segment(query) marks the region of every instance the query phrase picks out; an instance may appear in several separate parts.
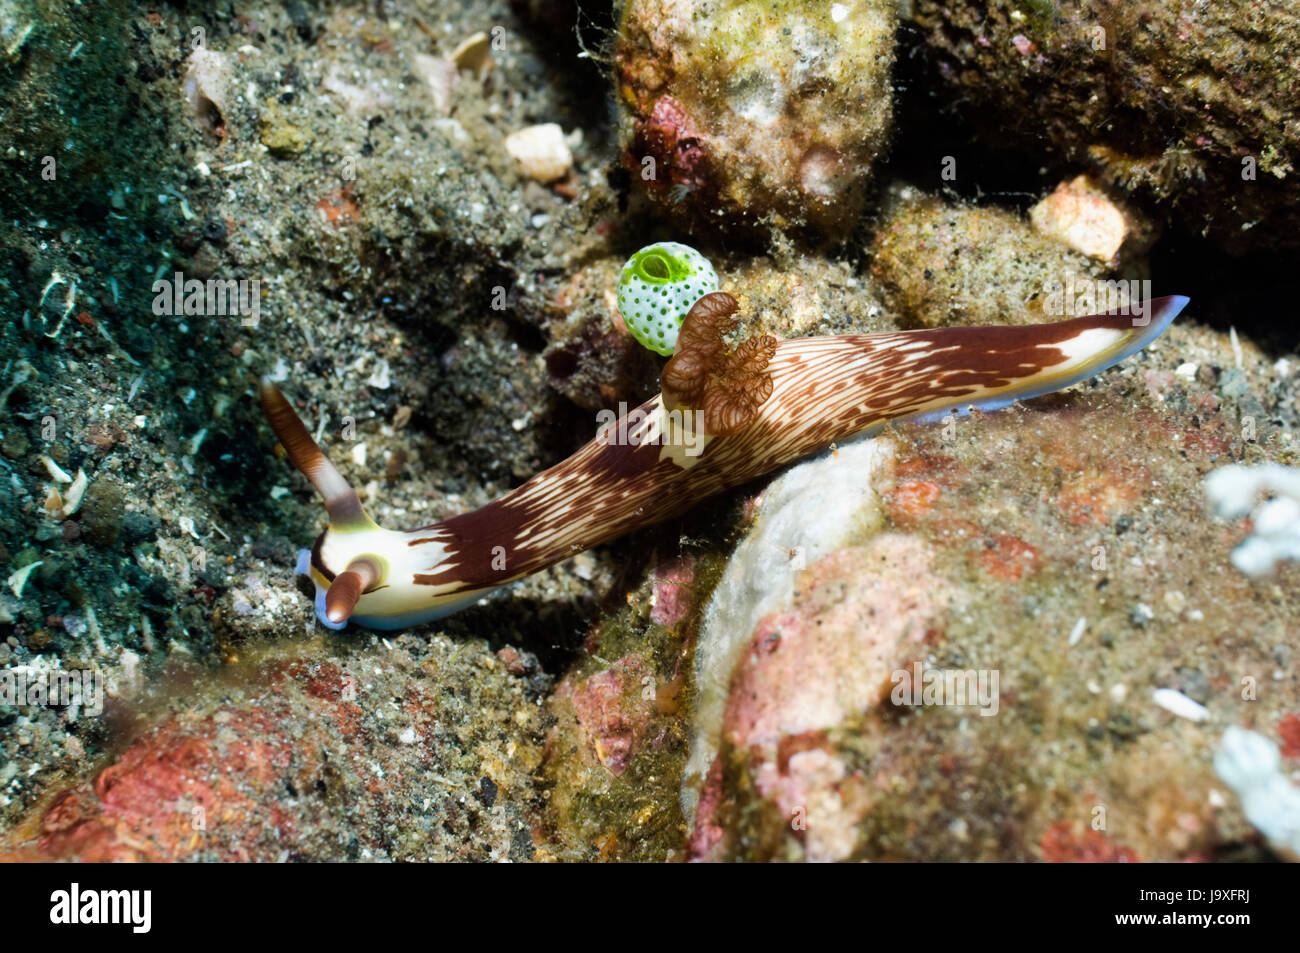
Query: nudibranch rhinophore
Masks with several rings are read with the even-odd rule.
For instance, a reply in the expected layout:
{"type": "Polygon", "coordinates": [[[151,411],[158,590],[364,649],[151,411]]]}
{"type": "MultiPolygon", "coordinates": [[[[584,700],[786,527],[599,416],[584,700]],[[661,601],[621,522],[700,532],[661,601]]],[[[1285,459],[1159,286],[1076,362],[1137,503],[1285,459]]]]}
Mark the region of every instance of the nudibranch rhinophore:
{"type": "MultiPolygon", "coordinates": [[[[342,629],[349,620],[373,629],[398,629],[443,617],[498,588],[601,543],[683,513],[699,501],[836,443],[877,433],[888,421],[937,419],[946,413],[993,409],[1082,382],[1155,340],[1188,302],[1183,296],[1157,298],[1108,313],[1041,325],[969,327],[789,339],[759,336],[728,346],[739,303],[728,293],[709,291],[675,319],[675,351],[661,373],[661,393],[598,430],[595,438],[566,459],[480,509],[404,532],[382,528],[369,518],[356,493],[320,449],[276,385],[264,377],[259,392],[265,415],[292,462],[321,493],[330,520],[311,550],[300,551],[297,571],[316,584],[316,615],[327,628],[342,629]]],[[[655,262],[635,273],[649,284],[674,281],[674,269],[655,262]]],[[[688,280],[699,282],[698,268],[691,266],[688,280]]]]}

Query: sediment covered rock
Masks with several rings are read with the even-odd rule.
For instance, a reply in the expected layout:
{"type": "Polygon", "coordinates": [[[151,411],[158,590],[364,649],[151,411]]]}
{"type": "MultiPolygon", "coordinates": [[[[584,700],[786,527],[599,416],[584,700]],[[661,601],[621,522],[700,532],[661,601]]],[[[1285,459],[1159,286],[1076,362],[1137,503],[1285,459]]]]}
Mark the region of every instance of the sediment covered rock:
{"type": "Polygon", "coordinates": [[[619,97],[625,108],[623,161],[635,182],[663,212],[719,230],[769,227],[826,242],[840,240],[858,219],[873,161],[887,146],[892,109],[891,75],[896,4],[875,0],[842,5],[784,2],[760,6],[735,0],[630,0],[623,11],[614,54],[619,97]]]}

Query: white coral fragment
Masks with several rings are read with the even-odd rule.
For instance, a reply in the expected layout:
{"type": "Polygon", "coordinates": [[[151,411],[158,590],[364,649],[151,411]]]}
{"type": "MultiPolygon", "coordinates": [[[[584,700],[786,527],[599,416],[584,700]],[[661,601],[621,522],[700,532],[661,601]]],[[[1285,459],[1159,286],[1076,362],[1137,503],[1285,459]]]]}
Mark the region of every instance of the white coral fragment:
{"type": "Polygon", "coordinates": [[[1280,769],[1280,751],[1273,741],[1255,732],[1231,725],[1224,733],[1214,757],[1214,767],[1219,776],[1240,797],[1244,815],[1268,840],[1273,848],[1291,860],[1300,859],[1300,788],[1290,782],[1280,769]]]}
{"type": "Polygon", "coordinates": [[[1205,492],[1219,518],[1232,519],[1251,516],[1254,531],[1231,554],[1232,563],[1245,575],[1255,578],[1268,574],[1280,560],[1300,560],[1300,469],[1274,464],[1251,466],[1233,464],[1216,470],[1205,479],[1205,492]],[[1260,503],[1256,501],[1263,494],[1273,494],[1272,498],[1260,503]]]}

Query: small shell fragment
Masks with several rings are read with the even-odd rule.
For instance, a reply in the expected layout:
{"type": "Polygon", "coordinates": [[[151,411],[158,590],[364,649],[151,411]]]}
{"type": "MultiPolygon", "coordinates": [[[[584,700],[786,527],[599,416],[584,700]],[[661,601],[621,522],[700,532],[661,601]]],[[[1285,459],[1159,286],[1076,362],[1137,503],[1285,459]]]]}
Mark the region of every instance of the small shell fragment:
{"type": "Polygon", "coordinates": [[[57,482],[62,483],[71,483],[74,479],[56,463],[50,456],[43,454],[39,458],[46,468],[51,478],[57,482]]]}
{"type": "Polygon", "coordinates": [[[1086,617],[1080,617],[1075,624],[1068,638],[1068,646],[1076,646],[1081,640],[1086,630],[1087,624],[1086,617]]]}
{"type": "Polygon", "coordinates": [[[43,502],[42,506],[48,516],[53,517],[62,513],[65,503],[61,493],[57,486],[50,486],[43,502]]]}
{"type": "Polygon", "coordinates": [[[451,112],[452,98],[457,78],[456,65],[448,60],[426,54],[417,53],[414,57],[414,70],[428,85],[436,111],[445,116],[451,112]]]}
{"type": "Polygon", "coordinates": [[[88,478],[83,469],[78,469],[77,476],[65,496],[62,511],[63,516],[69,517],[76,513],[80,506],[89,482],[88,478]]]}
{"type": "Polygon", "coordinates": [[[560,126],[554,123],[546,123],[525,128],[506,136],[505,143],[506,151],[515,159],[524,175],[539,182],[548,183],[566,176],[573,162],[572,154],[566,142],[560,126]]]}
{"type": "Polygon", "coordinates": [[[481,74],[491,69],[494,63],[491,53],[491,40],[485,32],[480,31],[467,38],[458,45],[451,55],[451,60],[458,69],[468,70],[481,74]]]}
{"type": "Polygon", "coordinates": [[[1202,705],[1177,690],[1164,688],[1153,691],[1152,699],[1158,706],[1175,715],[1195,721],[1202,721],[1208,719],[1210,714],[1209,710],[1202,705]]]}
{"type": "Polygon", "coordinates": [[[187,60],[183,78],[183,94],[195,119],[207,132],[214,132],[225,125],[233,80],[232,60],[231,55],[204,47],[192,51],[187,60]]]}
{"type": "Polygon", "coordinates": [[[36,561],[14,571],[8,578],[7,583],[16,598],[21,598],[25,584],[30,574],[43,564],[44,561],[36,561]]]}

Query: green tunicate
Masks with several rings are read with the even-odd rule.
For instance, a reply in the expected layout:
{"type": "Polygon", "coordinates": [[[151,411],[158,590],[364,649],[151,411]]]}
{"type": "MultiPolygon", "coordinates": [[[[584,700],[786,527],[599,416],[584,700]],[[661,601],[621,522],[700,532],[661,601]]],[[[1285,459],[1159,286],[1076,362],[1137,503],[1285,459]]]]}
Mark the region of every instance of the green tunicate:
{"type": "Polygon", "coordinates": [[[624,264],[620,277],[618,295],[619,310],[632,335],[644,346],[666,357],[674,352],[678,333],[685,315],[699,298],[718,289],[718,278],[711,264],[696,250],[680,243],[660,242],[639,250],[624,264]]]}

